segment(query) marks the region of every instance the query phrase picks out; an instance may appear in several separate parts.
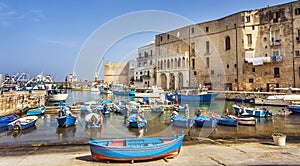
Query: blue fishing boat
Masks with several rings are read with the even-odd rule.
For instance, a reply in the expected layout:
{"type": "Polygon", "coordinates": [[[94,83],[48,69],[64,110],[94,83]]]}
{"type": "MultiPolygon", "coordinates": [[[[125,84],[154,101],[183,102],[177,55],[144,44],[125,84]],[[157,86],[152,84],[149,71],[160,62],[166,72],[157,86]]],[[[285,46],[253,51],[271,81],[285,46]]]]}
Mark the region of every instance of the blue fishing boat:
{"type": "Polygon", "coordinates": [[[171,121],[174,126],[184,128],[191,128],[194,124],[194,119],[189,118],[182,116],[178,116],[173,114],[171,117],[171,121]]]}
{"type": "Polygon", "coordinates": [[[234,101],[236,102],[249,103],[254,103],[255,102],[255,98],[253,97],[246,97],[244,98],[240,97],[236,97],[234,101]]]}
{"type": "Polygon", "coordinates": [[[209,102],[214,100],[220,93],[218,92],[213,92],[211,93],[207,92],[203,92],[199,93],[199,90],[185,90],[187,91],[183,94],[181,94],[177,92],[173,94],[168,94],[167,93],[166,98],[171,101],[175,99],[178,100],[175,102],[178,102],[180,104],[184,102],[209,102]]]}
{"type": "Polygon", "coordinates": [[[136,128],[141,128],[146,126],[147,122],[147,121],[140,113],[138,114],[134,114],[130,116],[127,120],[128,124],[129,127],[136,128]]]}
{"type": "Polygon", "coordinates": [[[184,134],[178,136],[169,137],[147,138],[125,138],[119,139],[97,140],[89,140],[90,149],[92,157],[96,160],[104,160],[127,161],[131,161],[132,163],[135,161],[150,160],[164,158],[172,158],[178,155],[180,151],[183,142],[184,134]]]}
{"type": "Polygon", "coordinates": [[[294,113],[300,113],[300,105],[288,105],[287,108],[294,113]]]}
{"type": "Polygon", "coordinates": [[[73,116],[71,112],[71,108],[69,107],[61,107],[61,110],[60,108],[59,113],[57,118],[58,126],[61,127],[67,127],[71,126],[76,125],[77,121],[77,117],[73,116]]]}
{"type": "Polygon", "coordinates": [[[37,115],[41,115],[45,113],[46,109],[46,106],[42,105],[42,106],[37,108],[28,110],[26,114],[27,114],[27,116],[37,115]]]}
{"type": "Polygon", "coordinates": [[[35,125],[38,118],[37,116],[26,116],[28,117],[23,117],[16,120],[8,124],[8,126],[7,126],[9,130],[21,130],[26,129],[35,125]]]}
{"type": "Polygon", "coordinates": [[[112,91],[113,95],[120,96],[130,96],[134,97],[135,95],[135,90],[133,89],[129,89],[131,90],[114,90],[112,91]]]}
{"type": "Polygon", "coordinates": [[[236,104],[232,105],[232,106],[234,109],[237,115],[247,116],[260,117],[272,116],[272,110],[268,110],[267,108],[258,109],[260,108],[252,108],[246,107],[242,105],[236,104]]]}
{"type": "Polygon", "coordinates": [[[0,128],[7,128],[8,124],[18,119],[20,117],[16,114],[15,113],[11,114],[4,116],[0,118],[0,128]]]}
{"type": "Polygon", "coordinates": [[[189,108],[187,104],[184,106],[182,106],[178,104],[174,104],[172,109],[173,111],[182,112],[188,111],[189,108]]]}
{"type": "Polygon", "coordinates": [[[64,115],[66,116],[62,116],[57,118],[59,128],[60,127],[67,127],[71,126],[76,125],[77,118],[75,116],[71,115],[64,115]]]}
{"type": "Polygon", "coordinates": [[[218,120],[218,124],[217,122],[218,125],[233,126],[238,126],[238,121],[239,121],[238,119],[234,119],[230,117],[222,115],[219,115],[213,112],[212,115],[212,116],[218,120]]]}
{"type": "Polygon", "coordinates": [[[207,116],[195,116],[194,118],[195,124],[196,122],[197,127],[215,127],[217,125],[218,121],[216,118],[212,118],[207,116]]]}

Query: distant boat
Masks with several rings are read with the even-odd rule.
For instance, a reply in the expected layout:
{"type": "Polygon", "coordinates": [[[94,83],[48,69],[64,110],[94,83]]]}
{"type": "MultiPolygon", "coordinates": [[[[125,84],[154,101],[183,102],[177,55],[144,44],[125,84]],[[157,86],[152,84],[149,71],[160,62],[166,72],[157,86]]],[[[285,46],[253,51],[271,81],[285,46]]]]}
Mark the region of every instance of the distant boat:
{"type": "Polygon", "coordinates": [[[164,158],[172,158],[178,155],[180,151],[183,142],[184,134],[179,136],[169,137],[145,138],[123,138],[119,139],[97,140],[89,140],[90,149],[92,156],[95,160],[107,160],[126,161],[130,161],[133,163],[134,161],[149,160],[164,158]]]}
{"type": "Polygon", "coordinates": [[[23,117],[16,120],[8,124],[8,129],[11,130],[21,130],[31,127],[35,125],[38,118],[37,116],[26,116],[28,117],[23,117]]]}
{"type": "Polygon", "coordinates": [[[175,99],[175,97],[177,101],[180,105],[183,102],[209,102],[214,100],[219,94],[219,92],[214,92],[210,93],[206,91],[201,91],[197,89],[192,89],[190,90],[183,90],[180,92],[182,93],[176,92],[172,94],[167,94],[167,99],[171,101],[175,99]]]}
{"type": "Polygon", "coordinates": [[[100,93],[105,94],[112,94],[112,92],[108,86],[104,84],[103,84],[99,86],[100,93]]]}
{"type": "Polygon", "coordinates": [[[247,116],[260,117],[272,116],[272,110],[268,110],[267,108],[258,109],[260,108],[252,108],[246,107],[242,105],[233,105],[233,107],[235,110],[237,115],[247,116]]]}
{"type": "Polygon", "coordinates": [[[255,126],[256,124],[256,119],[253,117],[237,117],[233,115],[229,115],[227,116],[237,121],[239,125],[240,125],[255,126]]]}
{"type": "Polygon", "coordinates": [[[52,90],[48,90],[47,93],[47,100],[50,102],[64,101],[68,98],[68,94],[67,93],[63,93],[62,90],[56,89],[50,89],[52,90]]]}
{"type": "Polygon", "coordinates": [[[46,109],[46,106],[42,105],[42,106],[37,108],[28,110],[26,114],[27,114],[27,116],[37,115],[41,115],[45,113],[46,109]]]}
{"type": "Polygon", "coordinates": [[[19,116],[17,114],[13,113],[14,114],[11,114],[4,116],[0,118],[0,128],[7,128],[8,124],[18,119],[19,116]]]}

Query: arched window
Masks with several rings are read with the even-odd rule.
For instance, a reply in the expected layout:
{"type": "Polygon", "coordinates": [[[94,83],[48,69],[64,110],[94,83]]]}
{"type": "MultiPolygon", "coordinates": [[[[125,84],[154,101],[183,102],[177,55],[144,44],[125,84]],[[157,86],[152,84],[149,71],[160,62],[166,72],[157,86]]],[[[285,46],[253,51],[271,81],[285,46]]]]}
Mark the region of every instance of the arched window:
{"type": "Polygon", "coordinates": [[[230,38],[231,37],[227,36],[225,42],[225,48],[226,50],[230,50],[231,49],[230,42],[230,38]]]}
{"type": "Polygon", "coordinates": [[[170,60],[168,58],[167,63],[167,67],[169,70],[170,66],[170,60]]]}
{"type": "Polygon", "coordinates": [[[178,68],[180,68],[181,64],[181,59],[179,57],[178,62],[178,68]]]}

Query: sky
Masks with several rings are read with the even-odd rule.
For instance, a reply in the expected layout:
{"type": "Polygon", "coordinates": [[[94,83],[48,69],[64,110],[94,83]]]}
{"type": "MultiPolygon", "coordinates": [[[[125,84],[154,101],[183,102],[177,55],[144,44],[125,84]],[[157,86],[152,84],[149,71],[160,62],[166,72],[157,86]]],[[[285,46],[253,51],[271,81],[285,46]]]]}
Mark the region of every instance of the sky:
{"type": "MultiPolygon", "coordinates": [[[[103,30],[105,26],[124,16],[145,11],[160,11],[170,13],[189,20],[193,23],[199,23],[217,19],[242,11],[262,8],[290,2],[291,0],[205,0],[114,0],[8,0],[0,0],[0,74],[4,75],[8,73],[11,75],[22,72],[28,72],[32,78],[40,73],[52,76],[53,80],[58,81],[63,81],[65,77],[72,73],[76,67],[78,60],[82,59],[84,53],[84,49],[89,40],[95,35],[97,31],[103,30]]],[[[100,52],[105,55],[105,62],[113,62],[124,61],[124,59],[133,59],[137,57],[137,49],[147,44],[155,39],[155,35],[161,32],[146,29],[144,31],[133,33],[120,37],[117,42],[110,43],[109,48],[100,52]]],[[[117,32],[103,36],[97,36],[95,47],[99,44],[99,48],[109,42],[109,38],[125,27],[134,29],[132,26],[138,18],[133,16],[120,26],[109,28],[111,32],[117,32]]],[[[168,24],[168,20],[161,17],[157,17],[142,20],[149,23],[153,20],[168,24]]],[[[89,64],[85,64],[92,74],[95,73],[98,67],[94,65],[90,68],[88,68],[89,64]]],[[[166,30],[172,30],[180,27],[171,28],[166,26],[166,30]]],[[[99,61],[95,62],[99,64],[102,55],[99,55],[99,61]]],[[[88,59],[88,56],[83,58],[88,59]]]]}

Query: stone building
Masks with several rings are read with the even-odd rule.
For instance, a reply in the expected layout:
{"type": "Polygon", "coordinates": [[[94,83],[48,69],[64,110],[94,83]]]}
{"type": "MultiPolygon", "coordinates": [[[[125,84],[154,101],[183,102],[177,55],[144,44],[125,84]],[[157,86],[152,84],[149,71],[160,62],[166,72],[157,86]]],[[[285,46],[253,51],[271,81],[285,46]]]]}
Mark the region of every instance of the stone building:
{"type": "Polygon", "coordinates": [[[151,43],[146,45],[142,47],[138,48],[138,56],[136,60],[136,67],[134,70],[134,85],[140,88],[149,87],[156,85],[156,80],[155,55],[155,47],[154,42],[151,43]]]}
{"type": "Polygon", "coordinates": [[[300,1],[295,1],[289,3],[253,10],[239,12],[219,19],[187,26],[168,32],[156,35],[155,41],[157,61],[157,85],[167,89],[180,89],[190,87],[207,86],[213,89],[220,90],[253,90],[257,88],[268,90],[272,87],[300,87],[300,1]]]}
{"type": "Polygon", "coordinates": [[[129,68],[129,63],[127,62],[115,62],[109,63],[111,62],[106,62],[104,65],[104,83],[111,84],[122,84],[129,85],[130,81],[130,78],[128,74],[129,68]]]}

